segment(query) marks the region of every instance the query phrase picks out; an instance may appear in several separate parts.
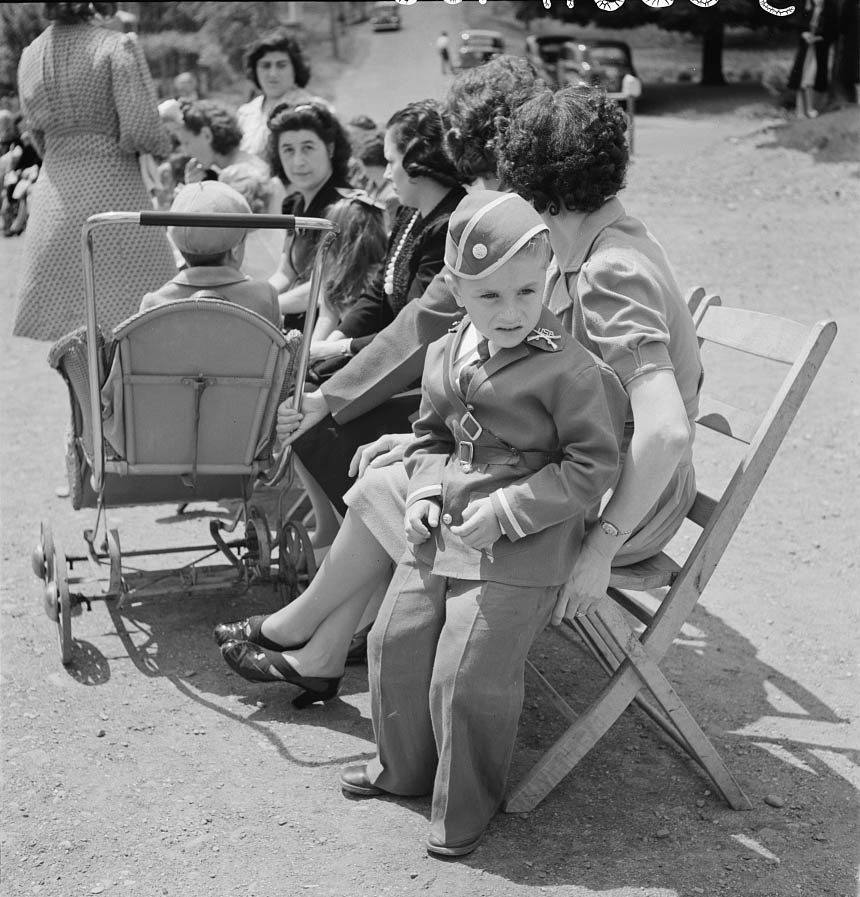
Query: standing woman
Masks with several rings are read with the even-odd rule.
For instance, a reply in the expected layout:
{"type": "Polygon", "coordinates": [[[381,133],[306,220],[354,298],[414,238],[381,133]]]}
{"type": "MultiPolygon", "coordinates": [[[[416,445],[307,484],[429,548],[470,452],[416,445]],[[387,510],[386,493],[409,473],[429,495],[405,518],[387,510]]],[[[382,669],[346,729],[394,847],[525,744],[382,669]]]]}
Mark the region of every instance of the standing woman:
{"type": "Polygon", "coordinates": [[[298,43],[285,30],[277,30],[265,36],[252,46],[247,56],[246,67],[248,77],[262,93],[237,109],[238,122],[243,134],[241,150],[266,158],[269,132],[267,122],[275,108],[284,103],[294,106],[313,100],[313,96],[304,89],[310,78],[310,68],[298,43]]]}
{"type": "MultiPolygon", "coordinates": [[[[95,12],[110,12],[115,4],[45,3],[44,14],[53,23],[23,51],[18,72],[21,107],[43,161],[39,179],[33,187],[14,327],[15,335],[52,341],[84,323],[84,286],[81,253],[81,227],[90,215],[111,210],[133,211],[153,208],[140,173],[138,154],[169,155],[170,139],[158,117],[155,87],[136,37],[95,25],[95,12]]],[[[142,295],[174,276],[176,268],[165,234],[160,229],[119,227],[95,236],[95,276],[100,324],[111,328],[137,311],[142,295]]]]}

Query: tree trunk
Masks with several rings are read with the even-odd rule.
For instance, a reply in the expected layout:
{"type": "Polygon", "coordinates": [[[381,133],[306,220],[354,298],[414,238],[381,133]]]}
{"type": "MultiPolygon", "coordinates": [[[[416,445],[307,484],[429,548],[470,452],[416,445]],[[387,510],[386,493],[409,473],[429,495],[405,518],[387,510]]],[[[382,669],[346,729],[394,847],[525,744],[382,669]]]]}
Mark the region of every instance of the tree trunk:
{"type": "MultiPolygon", "coordinates": [[[[702,36],[702,68],[700,84],[704,86],[722,86],[726,84],[722,68],[722,60],[724,28],[722,19],[714,16],[713,22],[705,27],[702,36]]],[[[709,10],[707,15],[712,16],[714,12],[709,10]]]]}
{"type": "Polygon", "coordinates": [[[857,102],[857,84],[860,79],[860,23],[857,3],[852,0],[841,0],[838,7],[838,23],[831,71],[829,100],[832,105],[853,104],[857,102]]]}

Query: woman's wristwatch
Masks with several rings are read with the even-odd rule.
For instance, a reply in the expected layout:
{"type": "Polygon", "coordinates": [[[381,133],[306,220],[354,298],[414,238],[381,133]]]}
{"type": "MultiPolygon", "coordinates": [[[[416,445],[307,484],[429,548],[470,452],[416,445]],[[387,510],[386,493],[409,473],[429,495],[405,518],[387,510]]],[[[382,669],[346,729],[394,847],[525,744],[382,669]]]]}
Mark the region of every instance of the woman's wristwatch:
{"type": "Polygon", "coordinates": [[[598,523],[603,532],[612,537],[618,537],[630,535],[633,530],[626,531],[622,531],[614,524],[602,517],[598,522],[598,523]]]}
{"type": "Polygon", "coordinates": [[[342,355],[351,357],[353,355],[352,346],[353,338],[346,338],[343,342],[341,352],[342,355]]]}

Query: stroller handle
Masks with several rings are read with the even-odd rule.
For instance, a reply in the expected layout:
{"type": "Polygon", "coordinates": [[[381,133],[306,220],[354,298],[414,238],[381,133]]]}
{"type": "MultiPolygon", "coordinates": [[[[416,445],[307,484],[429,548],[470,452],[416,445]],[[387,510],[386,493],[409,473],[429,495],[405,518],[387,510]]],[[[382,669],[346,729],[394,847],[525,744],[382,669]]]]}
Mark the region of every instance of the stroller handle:
{"type": "Polygon", "coordinates": [[[290,215],[243,213],[172,213],[168,211],[152,211],[144,210],[139,213],[139,224],[143,226],[183,226],[238,227],[280,229],[334,230],[337,226],[326,219],[302,217],[290,215]]]}
{"type": "MultiPolygon", "coordinates": [[[[98,328],[95,289],[93,232],[103,227],[119,224],[136,224],[145,226],[194,225],[218,227],[238,227],[280,229],[304,229],[324,231],[318,244],[310,279],[310,287],[297,369],[295,388],[292,400],[293,409],[300,412],[310,354],[310,345],[322,283],[326,254],[338,231],[337,225],[327,219],[302,217],[292,215],[204,213],[174,213],[151,210],[136,211],[114,211],[95,214],[89,217],[82,228],[82,240],[86,320],[88,339],[88,370],[91,387],[91,407],[93,423],[94,460],[91,480],[94,491],[100,493],[104,477],[104,454],[100,388],[105,375],[97,348],[98,328]]],[[[258,477],[265,486],[276,485],[285,475],[291,456],[292,445],[288,445],[281,450],[275,460],[273,474],[267,478],[264,473],[258,477]]]]}

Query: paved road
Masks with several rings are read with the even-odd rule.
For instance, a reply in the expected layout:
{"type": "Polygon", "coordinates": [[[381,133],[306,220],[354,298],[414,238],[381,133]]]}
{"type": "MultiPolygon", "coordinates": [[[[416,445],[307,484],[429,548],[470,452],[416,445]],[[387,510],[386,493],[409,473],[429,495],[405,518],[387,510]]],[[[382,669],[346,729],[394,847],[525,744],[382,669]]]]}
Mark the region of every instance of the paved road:
{"type": "Polygon", "coordinates": [[[355,37],[359,50],[355,63],[334,85],[335,106],[346,119],[358,114],[366,114],[383,124],[392,113],[409,102],[428,97],[443,98],[450,76],[442,75],[434,43],[441,30],[447,30],[452,37],[460,31],[464,21],[464,12],[458,7],[445,4],[425,2],[401,9],[402,30],[395,32],[373,32],[367,22],[359,26],[355,37]]]}

